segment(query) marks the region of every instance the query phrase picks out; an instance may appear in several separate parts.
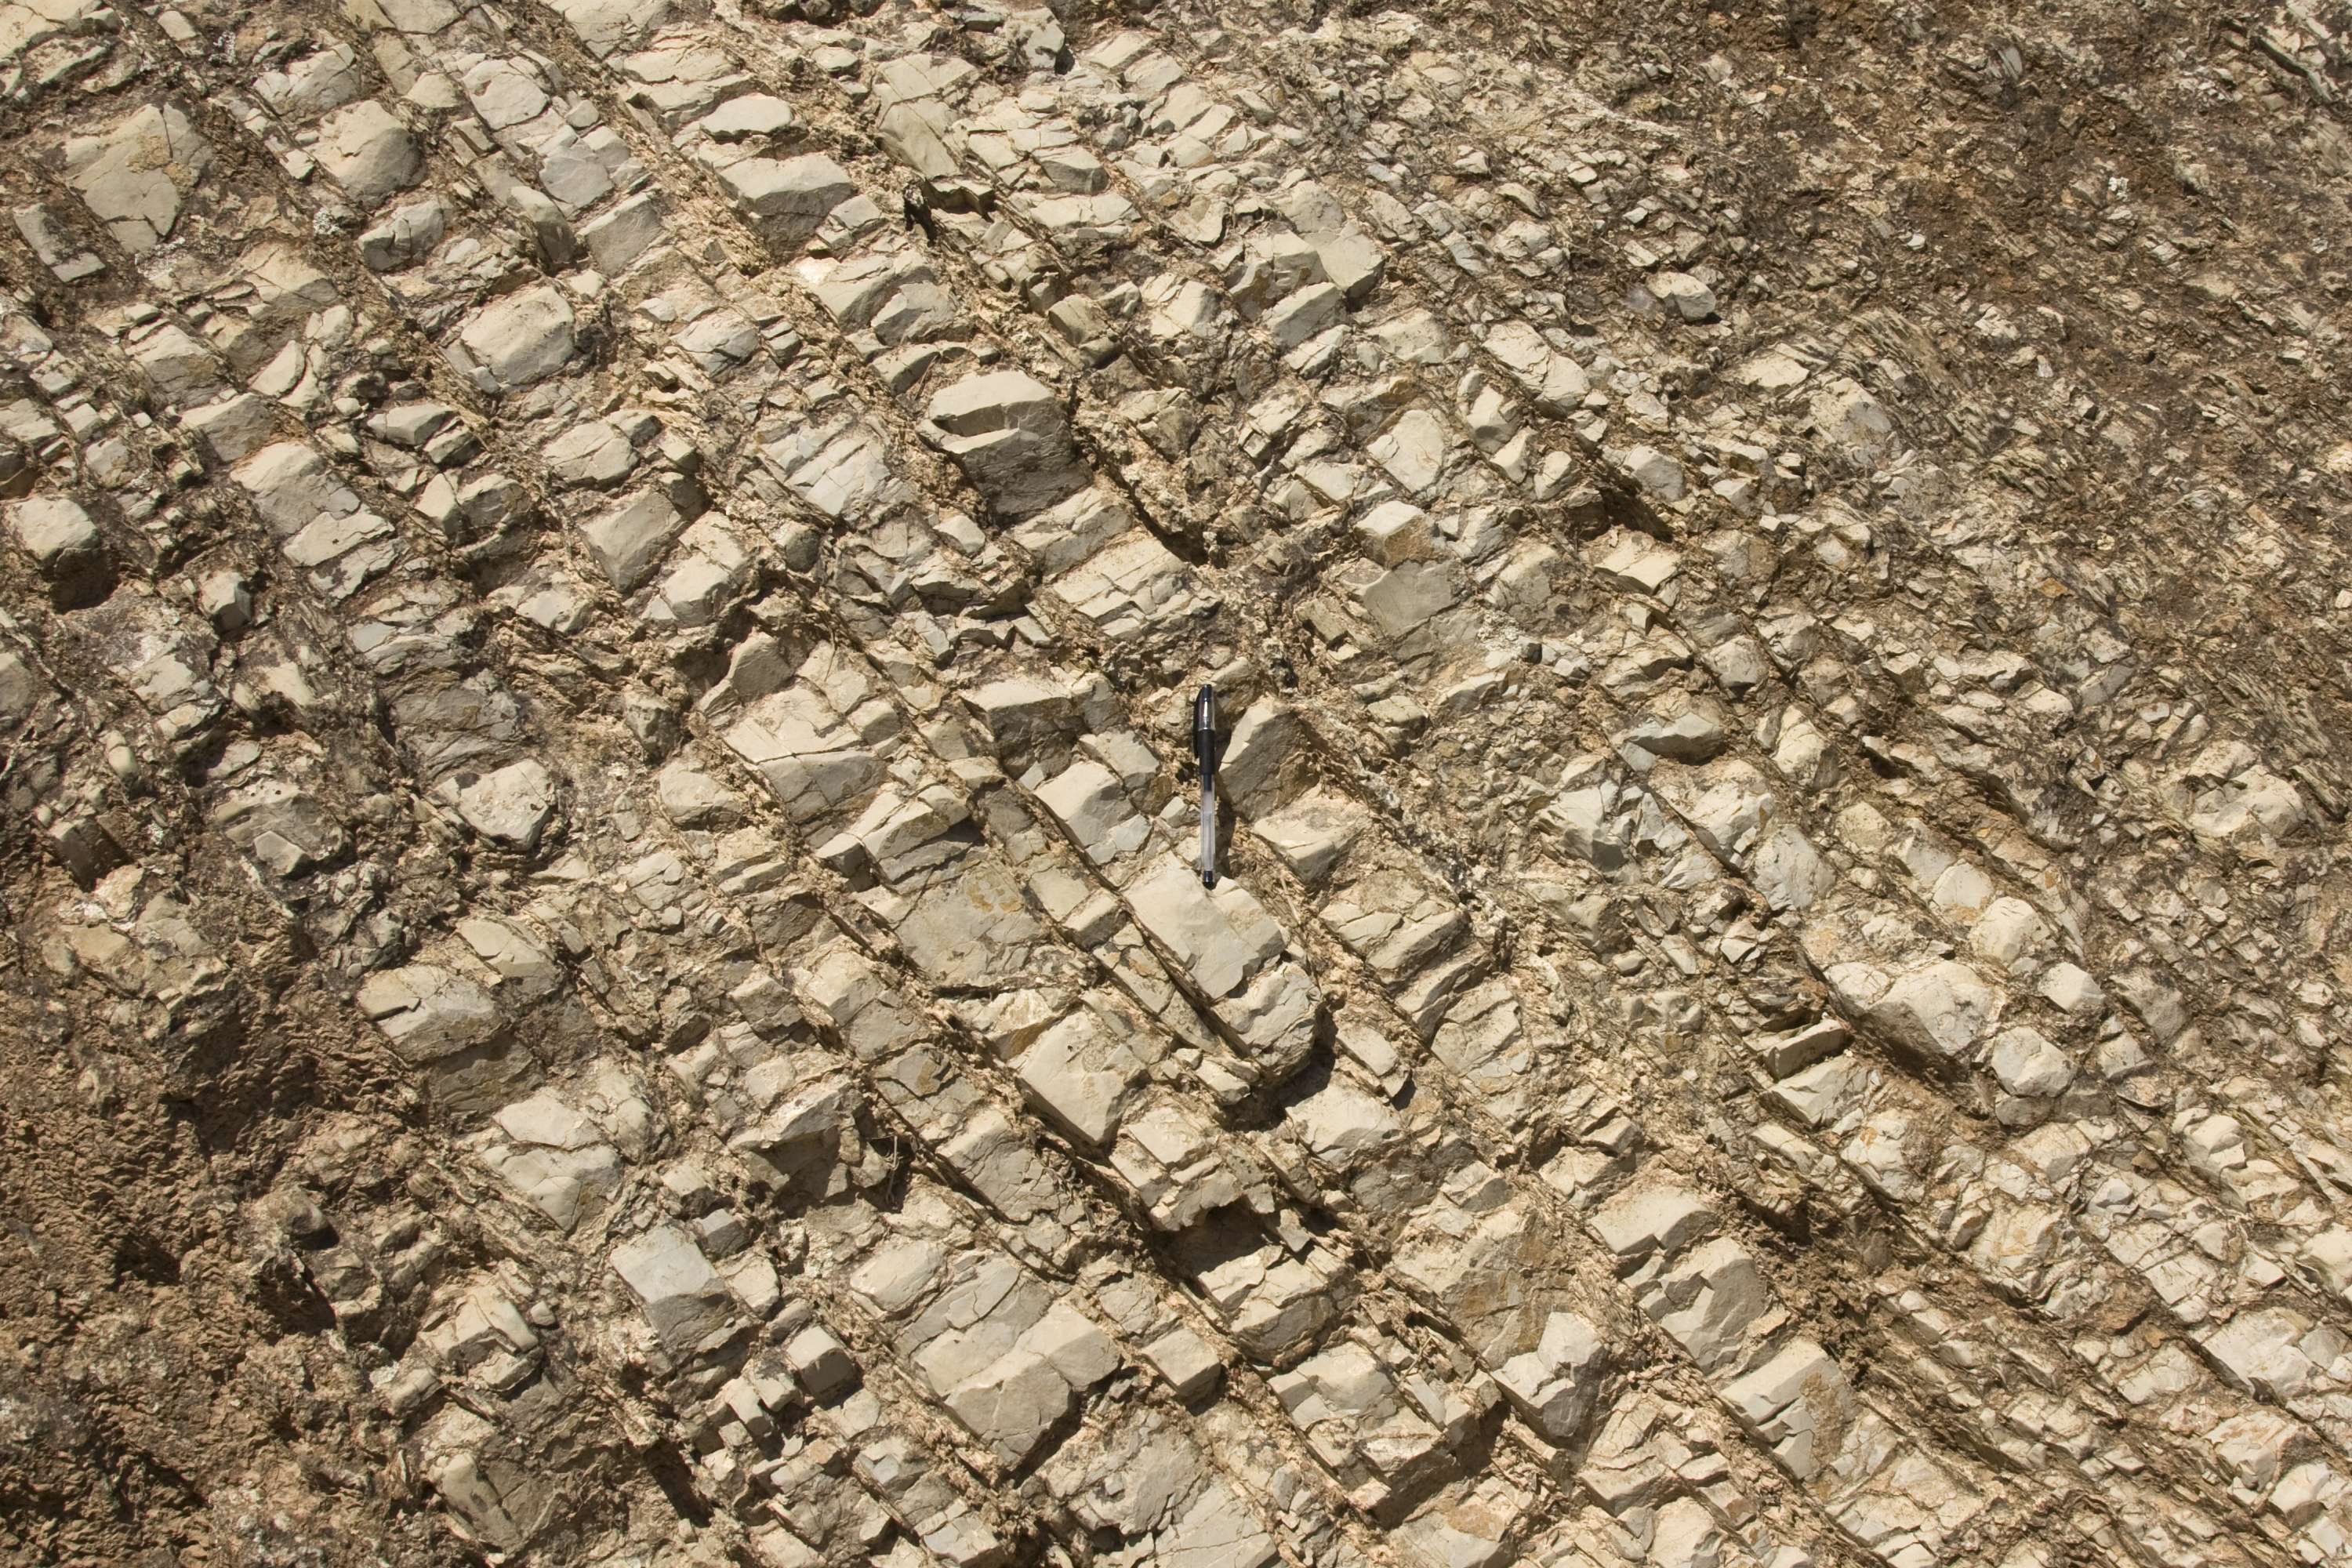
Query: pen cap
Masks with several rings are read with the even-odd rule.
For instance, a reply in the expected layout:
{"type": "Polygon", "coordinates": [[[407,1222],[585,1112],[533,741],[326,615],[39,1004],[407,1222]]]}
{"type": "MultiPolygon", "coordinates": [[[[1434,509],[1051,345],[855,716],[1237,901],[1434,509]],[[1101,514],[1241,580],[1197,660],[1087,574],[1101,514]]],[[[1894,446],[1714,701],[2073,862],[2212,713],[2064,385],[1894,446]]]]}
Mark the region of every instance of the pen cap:
{"type": "Polygon", "coordinates": [[[1213,754],[1216,721],[1214,688],[1211,685],[1204,685],[1198,693],[1193,705],[1192,743],[1194,757],[1205,766],[1213,754]]]}

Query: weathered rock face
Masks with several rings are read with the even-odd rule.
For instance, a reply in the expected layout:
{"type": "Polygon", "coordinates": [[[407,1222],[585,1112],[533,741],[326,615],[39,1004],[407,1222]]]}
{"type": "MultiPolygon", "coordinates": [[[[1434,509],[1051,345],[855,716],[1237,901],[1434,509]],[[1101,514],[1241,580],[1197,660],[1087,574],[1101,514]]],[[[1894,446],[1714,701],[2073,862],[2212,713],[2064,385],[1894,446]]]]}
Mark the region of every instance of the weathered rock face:
{"type": "Polygon", "coordinates": [[[2352,731],[2342,142],[2352,27],[2341,7],[1811,5],[1528,7],[772,0],[209,0],[139,8],[29,0],[0,7],[0,83],[16,144],[0,322],[0,1533],[26,1563],[1290,1568],[2131,1568],[2352,1560],[2352,1142],[2341,1086],[2352,731]],[[1198,876],[1188,703],[1213,679],[1226,719],[1216,886],[1198,876]]]}
{"type": "Polygon", "coordinates": [[[60,152],[64,179],[120,247],[133,253],[148,250],[172,236],[189,186],[212,163],[211,148],[179,106],[167,103],[139,108],[121,121],[65,140],[60,152]]]}

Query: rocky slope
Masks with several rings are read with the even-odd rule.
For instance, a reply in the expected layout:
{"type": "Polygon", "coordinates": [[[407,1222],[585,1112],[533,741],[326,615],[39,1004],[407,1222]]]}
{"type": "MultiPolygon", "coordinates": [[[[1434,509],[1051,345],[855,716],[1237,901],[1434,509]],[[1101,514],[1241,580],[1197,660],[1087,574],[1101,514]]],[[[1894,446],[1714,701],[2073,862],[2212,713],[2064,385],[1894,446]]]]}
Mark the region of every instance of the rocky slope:
{"type": "Polygon", "coordinates": [[[267,0],[172,5],[0,5],[0,1559],[20,1563],[1159,1564],[1165,1568],[2282,1564],[2352,1559],[2352,1131],[2345,1123],[2349,420],[2341,408],[2352,6],[1795,1],[1736,7],[814,0],[267,0]],[[1213,679],[1227,716],[1222,883],[1193,876],[1189,700],[1213,679]]]}

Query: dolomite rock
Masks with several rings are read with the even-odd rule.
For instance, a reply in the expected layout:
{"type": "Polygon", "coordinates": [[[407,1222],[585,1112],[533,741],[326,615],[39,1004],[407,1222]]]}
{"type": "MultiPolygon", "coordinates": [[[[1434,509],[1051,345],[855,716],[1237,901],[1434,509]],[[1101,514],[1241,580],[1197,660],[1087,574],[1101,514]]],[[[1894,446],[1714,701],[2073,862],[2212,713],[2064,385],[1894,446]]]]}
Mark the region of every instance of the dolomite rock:
{"type": "Polygon", "coordinates": [[[395,205],[375,225],[358,237],[362,262],[372,270],[382,273],[399,270],[431,255],[447,231],[446,208],[436,199],[429,197],[395,205]]]}
{"type": "Polygon", "coordinates": [[[1713,291],[1696,279],[1685,272],[1668,271],[1654,275],[1648,282],[1649,290],[1660,302],[1685,321],[1701,321],[1715,314],[1718,304],[1713,291]]]}
{"type": "Polygon", "coordinates": [[[855,194],[856,187],[846,172],[828,156],[814,153],[787,160],[751,157],[727,166],[720,176],[733,202],[768,234],[785,245],[796,244],[814,234],[825,217],[855,194]]]}
{"type": "Polygon", "coordinates": [[[1086,481],[1071,445],[1066,416],[1050,388],[1021,372],[1004,371],[970,377],[941,389],[930,401],[927,415],[940,444],[1001,515],[1016,518],[1044,510],[1065,499],[1086,481]]]}
{"type": "Polygon", "coordinates": [[[1991,1040],[1988,1063],[2009,1092],[2031,1098],[2052,1098],[2063,1092],[2074,1078],[2074,1067],[2065,1055],[2045,1037],[2029,1027],[2020,1026],[2004,1031],[1991,1040]]]}
{"type": "Polygon", "coordinates": [[[1186,976],[1206,997],[1222,998],[1234,993],[1284,949],[1285,935],[1255,898],[1231,879],[1222,879],[1214,890],[1202,888],[1197,869],[1173,856],[1160,861],[1129,890],[1130,903],[1143,927],[1174,953],[1186,976]]]}
{"type": "Polygon", "coordinates": [[[1567,1445],[1580,1435],[1593,1409],[1606,1362],[1605,1346],[1590,1321],[1571,1312],[1554,1312],[1546,1321],[1538,1346],[1513,1358],[1496,1370],[1496,1381],[1519,1412],[1549,1442],[1567,1445]]]}
{"type": "Polygon", "coordinates": [[[541,833],[556,812],[556,784],[542,763],[527,758],[481,775],[459,773],[444,782],[443,793],[467,825],[481,836],[501,846],[527,851],[536,847],[541,833]]]}
{"type": "Polygon", "coordinates": [[[1809,1480],[1822,1471],[1835,1456],[1828,1445],[1851,1415],[1852,1397],[1842,1373],[1818,1344],[1800,1339],[1790,1342],[1766,1363],[1727,1385],[1723,1394],[1741,1420],[1799,1480],[1809,1480]]]}
{"type": "Polygon", "coordinates": [[[471,979],[436,965],[423,963],[371,974],[359,987],[356,1001],[361,1011],[381,1029],[397,1053],[413,1064],[429,1061],[487,1040],[499,1027],[499,1013],[488,994],[471,979]]]}
{"type": "Polygon", "coordinates": [[[612,1255],[611,1267],[641,1303],[646,1317],[663,1343],[680,1353],[700,1349],[730,1331],[735,1302],[690,1235],[678,1226],[665,1225],[623,1243],[612,1255]]]}
{"type": "Polygon", "coordinates": [[[0,269],[0,1120],[10,1365],[0,1484],[26,1561],[265,1560],[819,1564],[2019,1568],[2344,1558],[2352,1137],[2329,1074],[2346,1033],[2352,599],[2336,162],[2343,18],[2301,2],[2243,19],[2142,6],[2133,49],[2077,0],[1916,37],[1905,6],[1650,7],[1581,16],[1570,49],[1528,8],[1098,6],[265,0],[230,11],[28,0],[0,9],[19,266],[0,269]],[[1200,886],[1185,711],[1205,680],[1221,697],[1218,886],[1200,886]]]}
{"type": "Polygon", "coordinates": [[[79,502],[63,496],[37,497],[16,503],[10,510],[9,522],[17,544],[49,584],[50,598],[61,607],[79,607],[104,597],[110,575],[105,543],[95,521],[79,502]]]}
{"type": "Polygon", "coordinates": [[[573,311],[557,289],[542,285],[496,300],[470,320],[459,334],[459,344],[487,379],[482,390],[492,392],[513,390],[543,379],[562,369],[574,353],[573,311]]]}
{"type": "Polygon", "coordinates": [[[1933,1060],[1949,1062],[1961,1058],[1977,1042],[1996,1007],[1995,994],[1969,967],[1946,960],[1897,978],[1870,1008],[1871,1020],[1901,1044],[1933,1060]]]}
{"type": "Polygon", "coordinates": [[[99,134],[73,137],[64,143],[62,158],[66,181],[122,247],[134,253],[149,250],[173,236],[184,198],[213,161],[212,148],[180,108],[167,104],[144,106],[99,134]]]}
{"type": "Polygon", "coordinates": [[[355,202],[370,209],[416,183],[423,171],[423,154],[405,127],[380,101],[365,100],[333,112],[320,122],[316,153],[321,164],[355,202]]]}

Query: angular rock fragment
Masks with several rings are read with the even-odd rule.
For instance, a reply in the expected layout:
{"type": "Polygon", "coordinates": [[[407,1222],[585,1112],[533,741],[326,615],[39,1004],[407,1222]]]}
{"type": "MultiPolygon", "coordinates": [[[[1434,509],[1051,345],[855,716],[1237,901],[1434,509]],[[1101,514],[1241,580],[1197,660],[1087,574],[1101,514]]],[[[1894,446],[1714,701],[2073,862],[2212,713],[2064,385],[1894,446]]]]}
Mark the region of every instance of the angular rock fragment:
{"type": "Polygon", "coordinates": [[[1053,581],[1047,592],[1096,627],[1105,639],[1115,643],[1180,626],[1212,605],[1197,589],[1192,574],[1166,545],[1147,533],[1138,533],[1116,542],[1053,581]]]}
{"type": "Polygon", "coordinates": [[[839,164],[823,154],[811,153],[786,160],[750,157],[728,165],[719,175],[731,199],[773,242],[785,248],[796,248],[815,234],[826,217],[857,192],[855,183],[839,164]]]}
{"type": "Polygon", "coordinates": [[[1791,1340],[1762,1365],[1723,1387],[1724,1398],[1789,1472],[1803,1482],[1820,1474],[1835,1456],[1837,1439],[1851,1418],[1853,1400],[1843,1372],[1817,1342],[1802,1339],[1791,1340]]]}
{"type": "Polygon", "coordinates": [[[438,199],[430,196],[396,206],[358,237],[362,260],[371,270],[385,273],[408,267],[430,255],[446,233],[446,211],[438,199]]]}
{"type": "Polygon", "coordinates": [[[2028,1026],[2007,1029],[1990,1040],[1988,1063],[2008,1092],[2028,1098],[2047,1099],[2062,1093],[2073,1079],[2074,1068],[2069,1058],[2043,1036],[2028,1026]]]}
{"type": "Polygon", "coordinates": [[[1969,968],[1950,961],[1940,961],[1896,978],[1869,1006],[1869,1019],[1894,1039],[1933,1062],[1948,1063],[1960,1059],[1970,1050],[1999,1007],[1997,994],[1969,968]]]}
{"type": "Polygon", "coordinates": [[[1607,1203],[1593,1218],[1593,1227],[1619,1258],[1621,1270],[1627,1271],[1654,1252],[1676,1253],[1716,1227],[1715,1216],[1696,1194],[1674,1186],[1633,1188],[1607,1203]]]}
{"type": "Polygon", "coordinates": [[[636,491],[583,524],[580,531],[592,555],[617,590],[628,593],[644,584],[687,521],[666,489],[649,486],[636,491]]]}
{"type": "Polygon", "coordinates": [[[1311,888],[1322,883],[1357,839],[1365,826],[1363,815],[1351,805],[1317,790],[1261,818],[1255,825],[1255,830],[1273,847],[1296,876],[1311,888]]]}
{"type": "Polygon", "coordinates": [[[545,766],[535,760],[525,759],[479,775],[462,771],[444,780],[437,793],[453,804],[459,816],[477,833],[497,844],[528,852],[535,848],[558,804],[554,782],[545,766]]]}
{"type": "Polygon", "coordinates": [[[212,149],[184,113],[169,103],[142,107],[101,134],[68,139],[64,147],[64,178],[125,249],[135,254],[151,249],[173,236],[179,218],[182,201],[213,160],[212,149]]]}
{"type": "Polygon", "coordinates": [[[1717,302],[1714,292],[1696,278],[1681,271],[1666,271],[1653,275],[1646,286],[1656,300],[1683,321],[1692,322],[1703,321],[1716,313],[1717,302]]]}
{"type": "Polygon", "coordinates": [[[1401,1119],[1387,1104],[1336,1078],[1287,1109],[1285,1121],[1314,1157],[1342,1170],[1349,1169],[1404,1134],[1401,1119]]]}
{"type": "Polygon", "coordinates": [[[959,1268],[959,1283],[905,1331],[904,1341],[918,1369],[949,1411],[1004,1465],[1018,1465],[1028,1459],[1084,1392],[1111,1374],[1121,1364],[1117,1351],[1100,1329],[1005,1259],[982,1262],[968,1257],[959,1268]]]}
{"type": "Polygon", "coordinates": [[[1131,1097],[1143,1079],[1146,1067],[1112,1031],[1102,1016],[1081,1008],[1045,1031],[1014,1060],[1014,1071],[1024,1088],[1050,1117],[1089,1144],[1107,1147],[1131,1097]]]}
{"type": "Polygon", "coordinates": [[[1496,1370],[1496,1381],[1524,1417],[1552,1444],[1568,1444],[1580,1434],[1594,1407],[1608,1355],[1591,1321],[1572,1312],[1559,1311],[1547,1318],[1538,1346],[1513,1358],[1496,1370]]]}
{"type": "Polygon", "coordinates": [[[578,235],[597,268],[609,275],[618,275],[627,270],[663,242],[667,235],[661,201],[649,191],[631,198],[579,226],[578,235]]]}
{"type": "Polygon", "coordinates": [[[1384,1363],[1363,1344],[1343,1340],[1273,1379],[1272,1388],[1321,1459],[1362,1496],[1383,1494],[1387,1489],[1406,1486],[1444,1465],[1445,1449],[1458,1438],[1470,1413],[1465,1405],[1424,1384],[1406,1394],[1384,1363]],[[1363,1490],[1368,1480],[1380,1491],[1363,1490]]]}
{"type": "Polygon", "coordinates": [[[359,987],[356,1003],[404,1059],[418,1065],[488,1041],[500,1028],[499,1016],[489,995],[474,981],[436,964],[420,963],[373,973],[359,987]]]}
{"type": "Polygon", "coordinates": [[[1129,899],[1144,928],[1174,952],[1191,980],[1206,996],[1221,997],[1233,993],[1285,948],[1286,936],[1254,898],[1231,879],[1222,879],[1216,889],[1202,889],[1197,871],[1172,856],[1162,861],[1129,889],[1129,899]]]}
{"type": "Polygon", "coordinates": [[[501,297],[483,308],[462,329],[457,341],[475,374],[482,391],[494,393],[514,390],[546,378],[562,368],[574,353],[573,311],[558,289],[543,284],[501,297]]]}
{"type": "Polygon", "coordinates": [[[619,1186],[622,1168],[618,1153],[586,1116],[552,1096],[542,1095],[508,1106],[497,1113],[496,1121],[508,1141],[490,1144],[482,1151],[483,1163],[509,1188],[562,1230],[573,1229],[588,1207],[611,1195],[619,1186]]]}
{"type": "Polygon", "coordinates": [[[71,283],[104,271],[104,263],[95,253],[76,247],[69,235],[61,233],[51,211],[37,203],[16,207],[11,215],[16,229],[42,262],[61,282],[71,283]]]}
{"type": "Polygon", "coordinates": [[[110,589],[114,574],[102,537],[94,521],[79,502],[65,497],[37,497],[15,503],[9,510],[9,524],[17,544],[48,583],[51,600],[60,609],[79,608],[104,599],[110,589]]]}
{"type": "Polygon", "coordinates": [[[620,1245],[610,1257],[613,1270],[636,1297],[657,1338],[675,1354],[686,1355],[714,1347],[735,1330],[740,1307],[689,1233],[676,1225],[661,1225],[620,1245]]]}
{"type": "Polygon", "coordinates": [[[1087,481],[1071,442],[1066,412],[1051,388],[1018,371],[1001,371],[967,378],[941,389],[931,398],[927,414],[937,441],[955,460],[996,511],[1006,518],[1022,518],[1059,502],[1087,481]]]}
{"type": "Polygon", "coordinates": [[[659,26],[670,9],[668,0],[564,0],[557,8],[592,52],[601,58],[640,43],[659,26]]]}
{"type": "Polygon", "coordinates": [[[270,781],[239,789],[214,813],[213,820],[258,863],[278,877],[294,877],[339,859],[350,848],[351,837],[341,823],[316,798],[282,781],[270,781]]]}
{"type": "Polygon", "coordinates": [[[1362,302],[1376,289],[1384,272],[1388,252],[1349,218],[1344,204],[1327,189],[1312,182],[1301,182],[1284,195],[1284,211],[1299,233],[1313,248],[1321,269],[1351,304],[1362,302]]]}
{"type": "Polygon", "coordinates": [[[1142,1354],[1163,1377],[1180,1398],[1192,1398],[1210,1390],[1221,1380],[1224,1369],[1206,1342],[1190,1329],[1179,1327],[1143,1348],[1142,1354]]]}
{"type": "Polygon", "coordinates": [[[1080,761],[1038,787],[1038,799],[1092,862],[1108,862],[1139,847],[1149,834],[1150,823],[1135,809],[1116,776],[1098,763],[1080,761]]]}
{"type": "Polygon", "coordinates": [[[320,121],[315,153],[323,167],[362,207],[373,208],[394,194],[415,184],[425,167],[421,151],[404,125],[376,100],[364,100],[331,113],[320,121]]]}

